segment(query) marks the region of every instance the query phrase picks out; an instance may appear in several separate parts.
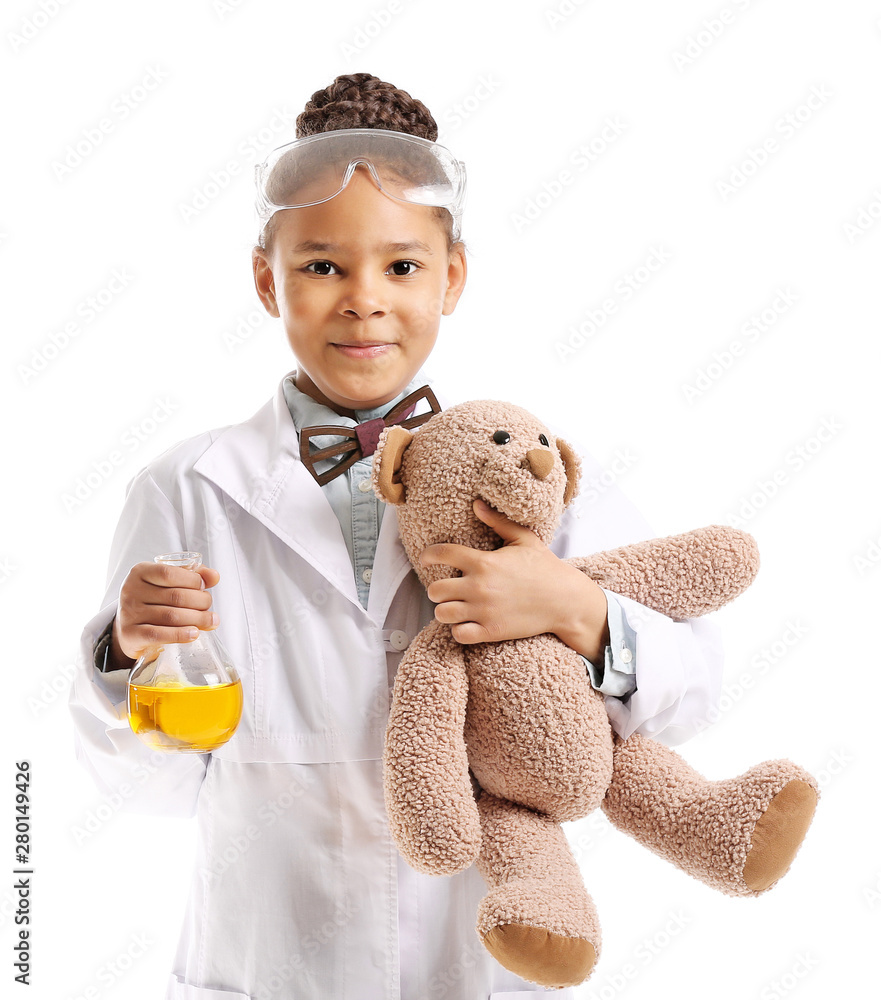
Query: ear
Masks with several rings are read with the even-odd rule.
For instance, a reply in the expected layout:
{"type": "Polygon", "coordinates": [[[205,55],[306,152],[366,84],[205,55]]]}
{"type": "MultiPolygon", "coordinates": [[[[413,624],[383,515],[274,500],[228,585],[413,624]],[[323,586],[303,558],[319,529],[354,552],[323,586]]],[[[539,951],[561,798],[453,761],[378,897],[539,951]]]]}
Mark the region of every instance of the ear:
{"type": "Polygon", "coordinates": [[[280,314],[276,299],[273,273],[271,265],[264,251],[254,247],[252,251],[252,267],[255,285],[258,295],[266,310],[272,317],[279,318],[280,314]]]}
{"type": "Polygon", "coordinates": [[[404,486],[399,481],[399,475],[405,450],[409,445],[413,436],[410,431],[394,424],[385,430],[381,436],[374,456],[373,469],[373,482],[375,491],[385,502],[397,505],[402,504],[405,498],[404,486]]]}
{"type": "Polygon", "coordinates": [[[557,439],[556,444],[562,459],[567,478],[567,485],[564,495],[564,508],[568,506],[577,494],[580,482],[581,468],[580,459],[568,443],[561,439],[557,439]]]}

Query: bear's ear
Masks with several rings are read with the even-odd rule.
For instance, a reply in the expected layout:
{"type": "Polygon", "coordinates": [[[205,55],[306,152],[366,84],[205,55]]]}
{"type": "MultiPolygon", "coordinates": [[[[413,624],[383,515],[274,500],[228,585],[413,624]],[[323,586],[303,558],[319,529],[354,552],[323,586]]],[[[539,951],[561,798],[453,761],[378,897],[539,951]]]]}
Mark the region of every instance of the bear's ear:
{"type": "Polygon", "coordinates": [[[388,503],[398,505],[403,503],[405,498],[404,485],[398,480],[404,452],[409,445],[413,436],[410,431],[400,426],[394,425],[383,432],[374,457],[373,474],[374,489],[381,499],[388,503]]]}
{"type": "Polygon", "coordinates": [[[563,499],[564,508],[568,506],[578,493],[581,469],[579,457],[567,442],[558,438],[556,444],[562,459],[567,479],[567,484],[563,499]]]}

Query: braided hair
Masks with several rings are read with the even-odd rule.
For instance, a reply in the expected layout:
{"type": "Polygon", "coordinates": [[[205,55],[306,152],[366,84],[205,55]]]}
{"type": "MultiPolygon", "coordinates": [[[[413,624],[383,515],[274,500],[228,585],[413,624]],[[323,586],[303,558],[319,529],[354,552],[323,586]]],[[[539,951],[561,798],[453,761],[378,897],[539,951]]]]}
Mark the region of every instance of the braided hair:
{"type": "Polygon", "coordinates": [[[296,121],[296,137],[300,138],[328,131],[350,128],[378,128],[407,133],[435,142],[439,131],[435,120],[426,106],[406,92],[368,73],[339,75],[330,86],[313,94],[296,121]]]}

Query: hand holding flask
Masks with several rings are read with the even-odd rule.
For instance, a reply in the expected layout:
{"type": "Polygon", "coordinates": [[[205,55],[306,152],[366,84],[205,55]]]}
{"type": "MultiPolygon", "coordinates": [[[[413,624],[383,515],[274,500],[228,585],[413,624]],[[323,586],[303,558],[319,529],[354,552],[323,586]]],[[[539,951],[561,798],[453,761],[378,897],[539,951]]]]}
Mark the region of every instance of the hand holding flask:
{"type": "MultiPolygon", "coordinates": [[[[137,736],[154,749],[168,752],[205,753],[220,747],[232,737],[240,721],[243,701],[241,680],[215,630],[200,630],[196,639],[191,642],[149,646],[136,662],[128,681],[128,715],[130,726],[137,736]]],[[[195,570],[202,564],[199,552],[177,552],[154,557],[154,561],[195,570]]]]}

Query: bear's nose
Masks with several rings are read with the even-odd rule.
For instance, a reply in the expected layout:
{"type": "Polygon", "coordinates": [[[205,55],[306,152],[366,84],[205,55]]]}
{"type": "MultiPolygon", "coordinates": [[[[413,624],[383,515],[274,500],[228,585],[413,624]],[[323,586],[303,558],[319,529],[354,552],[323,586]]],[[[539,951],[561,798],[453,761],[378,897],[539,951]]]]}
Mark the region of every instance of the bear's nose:
{"type": "Polygon", "coordinates": [[[554,464],[554,458],[551,451],[544,449],[534,449],[527,452],[525,459],[525,463],[531,470],[538,480],[544,480],[550,473],[554,464]]]}

